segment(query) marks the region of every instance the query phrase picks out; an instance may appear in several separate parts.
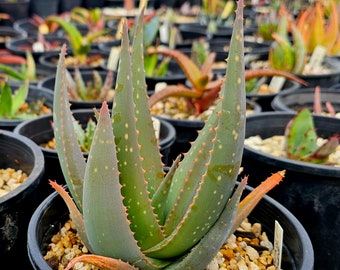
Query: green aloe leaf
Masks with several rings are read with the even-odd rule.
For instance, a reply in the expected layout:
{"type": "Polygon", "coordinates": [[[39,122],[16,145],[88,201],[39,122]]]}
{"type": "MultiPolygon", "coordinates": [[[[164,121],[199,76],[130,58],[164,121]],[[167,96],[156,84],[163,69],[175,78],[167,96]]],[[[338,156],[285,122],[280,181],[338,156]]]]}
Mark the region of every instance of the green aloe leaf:
{"type": "MultiPolygon", "coordinates": [[[[135,112],[135,103],[134,98],[132,78],[134,75],[131,69],[131,57],[126,23],[124,23],[123,28],[121,59],[118,71],[113,108],[112,119],[116,145],[117,145],[117,154],[119,162],[120,180],[123,187],[122,192],[130,221],[131,227],[135,234],[135,237],[142,249],[149,247],[162,240],[163,236],[155,214],[153,212],[149,198],[149,193],[144,176],[144,171],[139,141],[135,112]],[[148,234],[152,231],[152,235],[148,234]]],[[[143,59],[143,55],[138,55],[134,53],[132,61],[143,59]]],[[[141,30],[137,35],[143,34],[141,30]]]]}
{"type": "Polygon", "coordinates": [[[84,221],[87,235],[89,239],[90,243],[96,254],[112,257],[120,258],[127,261],[139,261],[141,253],[136,241],[130,228],[125,207],[123,203],[119,178],[119,174],[114,139],[109,111],[105,101],[100,111],[98,122],[89,156],[85,173],[83,202],[84,212],[84,221]],[[101,207],[105,204],[105,208],[101,207]],[[119,232],[118,234],[113,232],[119,232]]]}
{"type": "Polygon", "coordinates": [[[19,87],[14,93],[12,97],[11,115],[15,115],[15,114],[25,102],[27,98],[29,89],[29,83],[27,80],[23,85],[19,86],[19,87]]]}
{"type": "Polygon", "coordinates": [[[12,92],[10,88],[7,83],[1,83],[0,94],[0,115],[2,118],[6,118],[11,116],[12,108],[12,92]]]}
{"type": "Polygon", "coordinates": [[[317,139],[317,133],[316,133],[312,115],[307,108],[300,111],[288,124],[286,128],[285,134],[286,140],[286,149],[288,157],[294,159],[300,160],[308,156],[317,150],[317,145],[316,143],[317,139]]]}
{"type": "Polygon", "coordinates": [[[63,173],[65,179],[71,194],[80,211],[82,212],[83,182],[85,171],[86,163],[80,149],[74,129],[73,121],[73,117],[70,110],[70,106],[68,100],[68,94],[65,77],[65,63],[66,45],[63,45],[57,68],[54,92],[53,119],[54,127],[54,134],[56,141],[56,147],[60,163],[63,173]]]}
{"type": "Polygon", "coordinates": [[[305,108],[298,112],[288,123],[285,130],[285,148],[288,158],[296,160],[304,161],[314,163],[327,163],[329,155],[335,151],[339,143],[339,136],[340,135],[336,134],[330,137],[325,143],[320,146],[317,144],[318,136],[314,124],[313,115],[309,109],[305,108]]]}
{"type": "Polygon", "coordinates": [[[18,80],[22,81],[25,80],[25,76],[20,72],[19,72],[15,69],[9,66],[4,64],[0,64],[0,70],[1,70],[11,77],[18,80]]]}
{"type": "Polygon", "coordinates": [[[144,178],[147,182],[147,189],[149,193],[149,197],[151,198],[164,178],[163,167],[159,150],[158,141],[155,134],[152,118],[148,103],[148,99],[145,78],[144,65],[142,60],[144,53],[144,46],[141,46],[143,39],[143,35],[136,33],[143,32],[143,25],[142,20],[143,16],[140,16],[136,26],[132,52],[132,73],[133,78],[132,82],[134,90],[133,93],[133,97],[135,101],[136,128],[139,132],[137,133],[138,137],[138,142],[140,146],[140,154],[142,161],[142,166],[145,171],[144,174],[144,178]]]}

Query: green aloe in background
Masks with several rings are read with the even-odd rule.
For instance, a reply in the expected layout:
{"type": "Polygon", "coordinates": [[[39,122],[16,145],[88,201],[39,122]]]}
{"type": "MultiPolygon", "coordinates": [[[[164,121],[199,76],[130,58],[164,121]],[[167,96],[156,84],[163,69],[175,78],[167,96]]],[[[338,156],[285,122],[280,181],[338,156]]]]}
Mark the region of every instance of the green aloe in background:
{"type": "Polygon", "coordinates": [[[78,146],[73,127],[71,114],[68,103],[64,75],[65,46],[62,50],[57,71],[54,104],[54,129],[59,158],[68,187],[72,197],[60,186],[51,182],[67,203],[71,217],[82,239],[92,254],[79,257],[70,262],[69,268],[78,261],[88,262],[105,269],[204,269],[213,258],[227,238],[251,211],[262,197],[281,180],[282,174],[277,174],[264,182],[240,203],[239,199],[246,182],[245,178],[234,192],[242,157],[245,127],[245,100],[243,48],[243,2],[239,0],[228,62],[227,77],[221,91],[220,100],[216,108],[183,160],[177,159],[166,175],[163,168],[147,100],[143,58],[143,33],[142,16],[138,19],[131,51],[126,22],[123,28],[121,59],[118,71],[114,101],[111,115],[105,101],[98,115],[98,121],[88,158],[86,163],[78,146]]]}

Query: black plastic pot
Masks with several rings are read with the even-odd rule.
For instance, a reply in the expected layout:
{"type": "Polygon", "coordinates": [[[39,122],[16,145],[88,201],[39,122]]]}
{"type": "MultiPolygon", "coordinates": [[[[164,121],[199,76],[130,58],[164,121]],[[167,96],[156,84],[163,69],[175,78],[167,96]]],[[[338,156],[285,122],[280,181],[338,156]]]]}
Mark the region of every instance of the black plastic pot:
{"type": "MultiPolygon", "coordinates": [[[[26,100],[26,101],[31,102],[32,102],[38,99],[44,100],[44,104],[49,108],[53,109],[53,98],[54,94],[51,90],[31,85],[30,84],[29,89],[28,96],[26,100]]],[[[10,130],[10,131],[14,129],[17,125],[24,121],[25,120],[19,119],[0,119],[0,127],[1,129],[10,130]]],[[[10,86],[13,92],[18,88],[18,83],[11,84],[10,82],[10,86]]]]}
{"type": "MultiPolygon", "coordinates": [[[[284,243],[282,265],[282,269],[290,269],[309,270],[313,269],[313,263],[314,259],[313,248],[306,232],[297,219],[284,207],[266,195],[256,207],[250,215],[251,222],[260,222],[264,230],[267,232],[269,239],[273,240],[273,235],[274,221],[276,220],[280,223],[284,230],[284,243]]],[[[43,258],[43,254],[46,250],[51,238],[69,217],[65,203],[57,193],[53,193],[40,204],[31,219],[28,230],[28,252],[32,265],[35,270],[46,270],[51,269],[43,258]]],[[[245,194],[249,193],[251,187],[246,187],[245,194]]]]}
{"type": "Polygon", "coordinates": [[[330,57],[326,57],[324,60],[323,65],[331,69],[331,72],[326,74],[316,74],[310,75],[294,74],[304,80],[308,83],[308,86],[305,86],[305,88],[313,87],[317,86],[326,87],[324,88],[329,87],[339,82],[340,80],[340,60],[330,57]]]}
{"type": "MultiPolygon", "coordinates": [[[[87,109],[100,108],[102,104],[102,101],[88,101],[70,100],[71,108],[72,110],[79,109],[87,109]]],[[[47,88],[48,89],[52,91],[54,91],[55,81],[55,75],[53,75],[39,81],[38,86],[39,87],[47,88]]],[[[82,70],[81,73],[85,83],[92,81],[93,81],[93,71],[91,70],[82,70]]],[[[99,71],[99,73],[103,80],[104,81],[107,75],[107,71],[99,71]]],[[[113,88],[115,85],[115,79],[114,77],[113,88]]],[[[115,78],[116,74],[114,74],[115,78]]]]}
{"type": "MultiPolygon", "coordinates": [[[[217,31],[216,32],[211,34],[207,33],[207,37],[213,40],[216,39],[232,37],[231,36],[233,30],[233,26],[221,25],[217,27],[217,31]]],[[[249,27],[245,26],[244,29],[244,35],[251,35],[255,32],[256,28],[252,27],[249,27]]]]}
{"type": "MultiPolygon", "coordinates": [[[[283,92],[277,95],[272,101],[271,105],[274,110],[277,111],[295,112],[303,108],[308,108],[313,111],[314,102],[314,98],[315,88],[307,88],[305,89],[301,89],[290,91],[283,92]]],[[[322,88],[320,93],[322,108],[325,113],[327,110],[325,106],[325,102],[330,102],[334,108],[336,112],[340,112],[340,91],[335,89],[326,88],[322,88]]]]}
{"type": "MultiPolygon", "coordinates": [[[[249,175],[248,185],[257,186],[260,179],[264,179],[277,171],[286,169],[286,178],[277,186],[267,194],[281,203],[299,219],[309,235],[313,244],[315,253],[315,269],[337,269],[340,255],[339,243],[338,239],[339,235],[340,219],[340,167],[336,167],[291,160],[286,158],[281,158],[259,152],[245,145],[242,163],[245,175],[249,175]]],[[[267,138],[275,135],[283,135],[286,124],[295,114],[283,112],[266,112],[260,114],[249,116],[246,121],[246,138],[252,136],[259,135],[263,138],[267,138]]],[[[318,136],[325,138],[339,131],[340,121],[330,117],[314,116],[314,121],[318,136]]]]}
{"type": "MultiPolygon", "coordinates": [[[[170,164],[176,159],[178,155],[185,153],[189,150],[191,146],[191,142],[193,142],[197,137],[198,131],[202,129],[204,125],[204,121],[194,120],[180,119],[176,119],[161,117],[156,115],[154,116],[158,118],[167,121],[175,128],[176,132],[176,138],[170,150],[169,159],[170,164]]],[[[257,103],[247,100],[247,105],[249,109],[253,109],[253,113],[259,113],[263,110],[257,103]]]]}
{"type": "Polygon", "coordinates": [[[0,258],[5,266],[10,266],[11,269],[30,269],[26,250],[27,232],[28,224],[32,214],[39,202],[36,199],[38,185],[43,177],[44,169],[44,157],[38,146],[33,142],[24,136],[8,131],[0,130],[0,169],[12,168],[16,170],[20,169],[28,174],[28,178],[19,186],[15,189],[7,194],[0,197],[0,258]]]}
{"type": "Polygon", "coordinates": [[[182,23],[184,24],[180,24],[178,28],[182,37],[183,40],[186,41],[191,41],[196,40],[202,38],[206,38],[206,26],[202,25],[198,23],[182,23]]]}
{"type": "MultiPolygon", "coordinates": [[[[36,61],[38,61],[38,58],[46,52],[43,52],[33,51],[32,47],[33,45],[37,40],[36,36],[28,36],[30,37],[25,37],[13,39],[7,42],[6,43],[6,49],[17,55],[25,56],[27,50],[31,52],[36,61]]],[[[64,43],[68,44],[68,43],[67,39],[60,37],[56,37],[56,35],[51,34],[53,35],[45,35],[44,38],[45,38],[47,42],[53,43],[55,46],[53,50],[59,52],[61,47],[64,43]]]]}
{"type": "MultiPolygon", "coordinates": [[[[316,74],[311,74],[307,75],[299,74],[293,74],[302,79],[308,83],[308,85],[301,85],[301,88],[312,88],[316,86],[324,87],[326,88],[338,83],[340,79],[340,60],[336,58],[332,57],[325,57],[322,65],[325,67],[330,69],[330,73],[320,74],[322,73],[316,74]]],[[[255,54],[249,54],[245,56],[246,67],[250,69],[254,66],[253,62],[259,61],[268,61],[268,55],[269,51],[267,52],[259,52],[255,54]]]]}
{"type": "MultiPolygon", "coordinates": [[[[250,94],[246,94],[246,97],[251,100],[257,103],[261,106],[263,111],[272,111],[271,103],[274,98],[278,95],[278,93],[268,94],[252,94],[248,93],[250,94]]],[[[293,81],[287,80],[286,80],[282,88],[279,93],[283,93],[287,91],[291,91],[300,89],[301,85],[298,83],[293,81]]],[[[269,85],[270,80],[266,81],[269,85]]]]}
{"type": "MultiPolygon", "coordinates": [[[[217,60],[225,60],[225,59],[228,54],[229,48],[230,38],[217,38],[209,41],[209,46],[210,50],[217,53],[217,60]]],[[[253,42],[249,41],[244,41],[245,53],[246,54],[252,53],[253,54],[264,53],[268,53],[269,47],[269,45],[264,43],[253,42]]]]}
{"type": "Polygon", "coordinates": [[[26,33],[26,36],[36,36],[38,32],[38,28],[31,23],[29,18],[24,17],[16,20],[13,24],[13,28],[19,31],[26,33]]]}
{"type": "Polygon", "coordinates": [[[186,76],[182,70],[176,62],[172,61],[170,61],[167,72],[164,76],[146,76],[145,80],[147,86],[147,90],[153,90],[155,89],[157,84],[163,82],[164,82],[168,85],[186,84],[185,83],[187,79],[186,76]]]}
{"type": "MultiPolygon", "coordinates": [[[[34,141],[37,145],[41,145],[53,139],[54,135],[52,127],[53,121],[52,115],[47,115],[23,122],[15,128],[14,132],[27,137],[34,141]]],[[[44,198],[53,191],[48,182],[49,178],[55,180],[61,184],[65,184],[65,183],[61,168],[59,163],[57,151],[40,146],[46,161],[44,178],[40,190],[40,197],[44,198]]],[[[167,122],[161,121],[160,139],[159,143],[160,151],[163,156],[162,162],[166,164],[168,163],[168,156],[171,146],[175,139],[176,133],[174,127],[167,122]]],[[[73,110],[73,115],[85,129],[87,123],[90,118],[95,121],[95,116],[93,110],[89,109],[84,109],[80,110],[73,110]]],[[[84,157],[87,157],[87,153],[84,153],[84,157]]]]}
{"type": "Polygon", "coordinates": [[[25,33],[19,31],[10,26],[0,26],[0,47],[1,49],[5,48],[5,44],[9,41],[16,38],[24,37],[25,33]]]}
{"type": "MultiPolygon", "coordinates": [[[[56,71],[59,57],[59,52],[49,52],[39,57],[39,63],[47,69],[54,71],[56,71]]],[[[104,61],[108,59],[109,55],[107,52],[103,52],[98,50],[91,50],[89,54],[87,55],[90,57],[96,55],[100,55],[103,60],[104,61]]],[[[95,66],[91,66],[83,65],[78,67],[81,70],[86,70],[101,69],[101,65],[95,66]]],[[[71,71],[74,70],[74,67],[67,67],[67,69],[71,71]]],[[[72,54],[70,50],[68,50],[68,55],[72,57],[72,54]]]]}

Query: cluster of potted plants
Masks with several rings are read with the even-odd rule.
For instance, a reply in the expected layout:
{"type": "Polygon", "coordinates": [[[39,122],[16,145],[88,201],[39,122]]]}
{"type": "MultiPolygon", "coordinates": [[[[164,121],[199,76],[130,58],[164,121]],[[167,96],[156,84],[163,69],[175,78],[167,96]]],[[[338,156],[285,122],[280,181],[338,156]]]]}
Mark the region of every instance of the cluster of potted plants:
{"type": "Polygon", "coordinates": [[[274,242],[274,224],[277,220],[283,229],[282,259],[279,248],[273,250],[275,266],[284,269],[332,269],[337,260],[337,228],[340,224],[339,209],[339,145],[337,89],[328,89],[331,83],[339,83],[340,75],[336,55],[340,40],[335,1],[326,4],[316,3],[294,18],[282,4],[275,14],[272,41],[265,43],[246,42],[247,35],[258,35],[256,21],[247,19],[248,11],[256,15],[257,7],[244,5],[244,1],[239,0],[235,6],[234,1],[203,1],[198,13],[183,28],[174,21],[179,11],[170,8],[147,9],[137,8],[137,15],[126,18],[112,16],[114,9],[75,7],[64,13],[26,18],[35,33],[6,42],[7,50],[0,54],[0,71],[3,75],[0,91],[0,151],[10,161],[0,162],[0,169],[8,166],[25,172],[29,177],[21,186],[0,198],[3,213],[0,226],[7,240],[1,241],[0,257],[7,256],[12,260],[19,254],[25,254],[25,268],[52,269],[60,264],[55,257],[43,259],[52,245],[50,240],[66,222],[72,221],[72,228],[89,252],[70,261],[69,269],[79,263],[87,263],[103,269],[206,269],[230,235],[236,230],[247,216],[252,223],[260,223],[274,242]],[[306,64],[319,65],[326,62],[337,71],[328,73],[334,77],[316,82],[301,72],[306,64]],[[274,155],[274,150],[266,152],[248,142],[254,135],[263,140],[281,137],[274,149],[287,150],[280,156],[274,155]],[[321,21],[327,20],[323,43],[312,46],[312,30],[304,32],[302,26],[321,29],[321,21]],[[253,68],[254,59],[266,60],[266,67],[253,68]],[[179,80],[166,80],[174,69],[179,80]],[[189,36],[182,30],[190,27],[197,35],[189,36]],[[313,21],[306,20],[313,12],[319,16],[313,21]],[[227,62],[217,66],[223,55],[227,62]],[[22,205],[8,207],[16,201],[22,205]],[[24,198],[35,197],[27,203],[24,198]],[[29,114],[23,108],[31,108],[29,114]]]}

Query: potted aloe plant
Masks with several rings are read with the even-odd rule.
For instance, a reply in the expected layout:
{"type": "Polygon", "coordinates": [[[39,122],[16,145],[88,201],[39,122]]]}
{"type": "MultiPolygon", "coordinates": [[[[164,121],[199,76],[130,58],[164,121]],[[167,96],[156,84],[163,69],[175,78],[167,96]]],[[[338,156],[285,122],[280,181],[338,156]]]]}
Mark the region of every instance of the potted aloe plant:
{"type": "Polygon", "coordinates": [[[42,69],[37,65],[32,53],[29,51],[24,52],[25,57],[7,52],[7,51],[0,56],[0,72],[5,74],[8,76],[8,80],[11,82],[20,84],[26,80],[29,80],[30,84],[36,85],[38,81],[52,74],[48,70],[42,69]]]}
{"type": "MultiPolygon", "coordinates": [[[[212,52],[208,53],[201,64],[188,56],[179,50],[166,48],[163,47],[147,51],[150,54],[161,55],[173,58],[181,68],[189,81],[187,85],[183,84],[167,85],[156,91],[150,96],[149,103],[151,111],[154,115],[171,122],[178,134],[172,149],[174,159],[178,154],[186,152],[190,147],[190,142],[196,138],[198,129],[199,130],[204,126],[204,122],[211,113],[216,103],[223,82],[223,78],[215,74],[213,69],[215,61],[216,53],[212,52]]],[[[245,70],[245,77],[247,85],[251,80],[275,75],[287,78],[297,82],[303,83],[303,81],[287,72],[279,71],[271,69],[261,69],[257,70],[245,70]]],[[[247,101],[247,108],[249,113],[252,111],[259,112],[259,106],[256,106],[256,102],[247,101]]]]}
{"type": "MultiPolygon", "coordinates": [[[[106,56],[109,56],[106,53],[91,49],[91,43],[97,38],[107,33],[109,29],[101,29],[97,31],[92,32],[90,31],[83,34],[73,23],[65,19],[58,16],[53,15],[46,18],[46,24],[56,24],[64,30],[68,39],[70,43],[71,51],[68,62],[68,69],[77,67],[84,69],[91,69],[98,68],[103,63],[106,56]]],[[[42,55],[39,59],[40,63],[50,69],[55,70],[57,65],[58,55],[59,54],[51,52],[50,54],[42,55]]]]}
{"type": "Polygon", "coordinates": [[[111,117],[105,101],[98,115],[98,122],[87,162],[85,162],[76,143],[67,97],[64,75],[65,47],[61,52],[56,79],[54,113],[55,135],[60,162],[71,196],[60,186],[53,182],[50,183],[66,201],[72,219],[82,239],[92,254],[80,256],[70,262],[69,267],[80,261],[89,262],[102,268],[141,269],[183,269],[187,268],[202,269],[211,261],[227,237],[250,212],[265,193],[278,183],[282,177],[282,171],[270,177],[239,203],[240,195],[247,182],[244,178],[232,196],[240,166],[242,156],[245,126],[245,107],[243,45],[243,1],[239,1],[230,53],[227,73],[236,75],[229,76],[222,88],[220,101],[211,117],[188,153],[180,163],[178,158],[164,178],[163,168],[148,106],[143,65],[142,25],[140,16],[131,52],[126,23],[124,23],[123,30],[121,59],[117,77],[117,85],[111,117]]]}
{"type": "MultiPolygon", "coordinates": [[[[70,97],[71,108],[74,109],[94,108],[92,107],[100,108],[102,101],[106,101],[111,104],[114,96],[114,86],[116,73],[111,70],[104,71],[90,70],[80,70],[76,67],[73,72],[66,71],[66,75],[67,87],[70,97]]],[[[46,78],[42,80],[38,83],[38,86],[49,89],[53,91],[55,83],[56,77],[55,75],[46,78]]]]}
{"type": "Polygon", "coordinates": [[[29,262],[26,251],[27,233],[28,224],[32,214],[39,203],[37,200],[37,191],[44,174],[44,156],[38,146],[31,140],[21,135],[5,130],[0,130],[0,153],[1,157],[0,164],[1,175],[0,177],[1,181],[0,212],[0,257],[4,263],[10,262],[11,267],[18,269],[29,269],[29,262]],[[7,176],[11,176],[14,180],[18,176],[22,177],[26,174],[25,180],[6,194],[3,191],[3,185],[6,175],[7,171],[7,176]]]}
{"type": "Polygon", "coordinates": [[[47,89],[39,88],[35,86],[30,86],[27,80],[26,82],[21,85],[18,85],[5,82],[0,82],[0,128],[8,130],[12,130],[20,123],[25,120],[33,118],[38,116],[52,113],[53,101],[53,92],[47,89]]]}
{"type": "MultiPolygon", "coordinates": [[[[339,131],[339,119],[332,117],[309,114],[307,108],[298,113],[290,112],[267,112],[247,117],[246,126],[246,142],[242,162],[244,169],[244,174],[263,176],[273,170],[285,168],[287,172],[285,181],[274,190],[270,191],[268,195],[275,199],[289,209],[301,222],[311,238],[315,251],[315,269],[332,269],[337,263],[339,252],[337,238],[340,223],[339,210],[340,200],[339,196],[340,186],[339,180],[340,174],[339,161],[335,162],[339,152],[339,136],[333,135],[339,131]],[[328,157],[336,146],[336,151],[328,157]]],[[[258,181],[249,180],[249,185],[257,185],[258,181]]]]}
{"type": "Polygon", "coordinates": [[[339,61],[335,58],[331,56],[334,51],[338,50],[339,44],[338,16],[335,2],[330,0],[330,15],[326,11],[328,8],[326,3],[322,4],[321,2],[313,3],[305,10],[302,10],[295,21],[293,17],[286,8],[281,8],[281,14],[276,31],[272,35],[274,40],[269,51],[269,55],[262,55],[260,61],[252,61],[258,64],[252,64],[253,67],[263,65],[270,66],[276,69],[288,71],[293,73],[304,80],[308,82],[308,87],[313,87],[317,85],[328,87],[339,81],[340,75],[339,61]]]}

